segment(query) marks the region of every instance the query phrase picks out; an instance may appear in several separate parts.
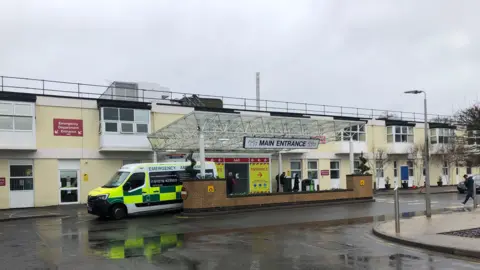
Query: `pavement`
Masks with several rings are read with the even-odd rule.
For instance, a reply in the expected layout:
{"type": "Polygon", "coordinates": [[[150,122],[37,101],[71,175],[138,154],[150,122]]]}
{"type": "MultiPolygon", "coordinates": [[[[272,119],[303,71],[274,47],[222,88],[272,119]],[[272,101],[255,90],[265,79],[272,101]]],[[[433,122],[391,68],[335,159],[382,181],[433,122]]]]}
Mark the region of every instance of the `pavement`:
{"type": "Polygon", "coordinates": [[[400,233],[395,233],[395,221],[388,221],[377,224],[373,228],[373,233],[382,238],[398,243],[456,255],[480,258],[480,210],[472,209],[474,207],[465,207],[448,214],[432,215],[431,219],[423,216],[409,218],[400,220],[400,233]]]}
{"type": "MultiPolygon", "coordinates": [[[[383,202],[281,209],[216,216],[186,218],[174,213],[154,214],[134,217],[119,221],[102,220],[87,214],[83,206],[69,206],[67,211],[63,207],[38,210],[60,214],[60,217],[11,220],[0,225],[0,260],[6,265],[15,265],[17,269],[191,269],[329,269],[480,269],[480,263],[475,260],[466,260],[462,258],[390,243],[374,236],[371,231],[372,225],[392,219],[393,205],[383,202]]],[[[436,194],[431,197],[439,203],[433,205],[435,214],[457,211],[451,206],[458,206],[460,197],[455,194],[436,194]]],[[[404,216],[423,215],[424,204],[404,204],[401,208],[404,216]]],[[[412,196],[412,200],[423,199],[422,195],[412,196]]]]}
{"type": "MultiPolygon", "coordinates": [[[[458,193],[457,186],[455,185],[451,185],[447,186],[443,186],[441,187],[435,186],[431,186],[431,194],[450,193],[458,193]]],[[[407,195],[410,194],[425,194],[424,190],[420,193],[421,188],[413,189],[403,189],[399,188],[399,194],[407,195]]],[[[391,189],[387,190],[381,189],[383,190],[375,190],[374,192],[375,196],[389,195],[393,195],[395,190],[391,189]]]]}
{"type": "Polygon", "coordinates": [[[87,206],[79,204],[81,205],[48,206],[50,207],[25,208],[23,209],[12,209],[0,210],[0,222],[26,219],[39,218],[65,217],[69,216],[86,215],[85,210],[87,206]]]}

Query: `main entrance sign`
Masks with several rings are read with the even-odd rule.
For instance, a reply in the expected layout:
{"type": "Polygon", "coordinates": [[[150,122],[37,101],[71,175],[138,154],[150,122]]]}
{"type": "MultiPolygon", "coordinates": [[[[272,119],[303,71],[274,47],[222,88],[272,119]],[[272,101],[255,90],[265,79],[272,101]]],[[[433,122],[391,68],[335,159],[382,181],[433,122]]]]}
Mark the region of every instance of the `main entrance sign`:
{"type": "Polygon", "coordinates": [[[319,139],[305,139],[283,138],[279,138],[257,137],[244,137],[243,147],[246,149],[317,149],[319,145],[320,141],[319,139]]]}

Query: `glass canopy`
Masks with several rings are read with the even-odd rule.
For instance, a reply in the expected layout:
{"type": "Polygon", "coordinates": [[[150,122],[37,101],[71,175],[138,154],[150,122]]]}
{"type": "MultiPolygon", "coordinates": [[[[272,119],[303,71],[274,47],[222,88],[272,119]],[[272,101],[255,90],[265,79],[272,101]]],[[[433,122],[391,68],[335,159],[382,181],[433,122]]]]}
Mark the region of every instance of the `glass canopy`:
{"type": "MultiPolygon", "coordinates": [[[[366,121],[358,119],[350,120],[340,119],[335,117],[302,115],[291,116],[286,114],[240,111],[221,112],[201,111],[196,110],[147,136],[154,151],[194,151],[199,149],[199,140],[200,130],[204,133],[205,150],[209,151],[234,152],[251,152],[256,150],[242,148],[244,136],[265,137],[298,138],[325,138],[327,142],[335,139],[335,133],[354,125],[364,124],[366,121]]],[[[282,149],[261,149],[260,152],[277,152],[282,149]]]]}

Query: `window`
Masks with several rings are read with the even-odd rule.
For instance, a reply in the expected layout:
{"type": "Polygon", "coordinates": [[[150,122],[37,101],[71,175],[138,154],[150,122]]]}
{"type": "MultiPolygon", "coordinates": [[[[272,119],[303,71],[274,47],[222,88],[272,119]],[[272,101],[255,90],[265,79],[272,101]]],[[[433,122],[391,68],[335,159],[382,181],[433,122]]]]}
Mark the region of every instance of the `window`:
{"type": "Polygon", "coordinates": [[[466,174],[470,174],[468,175],[472,174],[472,163],[468,161],[467,160],[466,169],[466,174]]]}
{"type": "Polygon", "coordinates": [[[294,175],[298,175],[299,179],[302,179],[302,165],[300,160],[296,161],[291,160],[293,161],[290,162],[291,176],[293,178],[296,176],[294,175]]]}
{"type": "Polygon", "coordinates": [[[145,173],[141,172],[143,173],[135,173],[130,176],[127,182],[128,183],[130,183],[130,190],[132,190],[141,187],[145,184],[145,173]]]}
{"type": "Polygon", "coordinates": [[[149,110],[145,110],[124,108],[113,108],[103,107],[102,110],[102,118],[101,120],[104,132],[111,133],[121,133],[134,134],[138,133],[145,134],[149,132],[150,112],[149,110]]]}
{"type": "Polygon", "coordinates": [[[407,126],[388,126],[387,129],[387,142],[390,143],[394,143],[392,142],[399,143],[412,143],[414,142],[413,127],[407,126]]]}
{"type": "Polygon", "coordinates": [[[32,131],[33,129],[34,114],[33,111],[33,104],[27,103],[22,103],[0,102],[0,130],[21,131],[32,131]]]}
{"type": "Polygon", "coordinates": [[[438,128],[434,129],[430,129],[430,139],[432,144],[443,144],[452,143],[455,137],[455,133],[454,129],[442,128],[438,128]]]}
{"type": "Polygon", "coordinates": [[[360,169],[358,168],[360,165],[360,161],[358,160],[354,160],[354,173],[360,173],[360,169]]]}
{"type": "Polygon", "coordinates": [[[336,136],[336,140],[339,141],[349,141],[351,137],[353,141],[366,141],[366,138],[365,125],[353,125],[355,126],[348,127],[344,129],[340,132],[337,132],[336,136]]]}
{"type": "Polygon", "coordinates": [[[33,190],[33,166],[31,165],[10,165],[10,190],[14,191],[25,190],[33,190]]]}
{"type": "Polygon", "coordinates": [[[448,162],[444,162],[443,164],[442,173],[444,176],[448,176],[449,174],[449,169],[448,162]]]}
{"type": "Polygon", "coordinates": [[[470,145],[480,145],[480,131],[476,130],[468,130],[467,133],[467,144],[470,145]]]}
{"type": "Polygon", "coordinates": [[[308,179],[318,179],[318,161],[314,160],[309,160],[307,166],[308,166],[307,169],[308,179]]]}
{"type": "Polygon", "coordinates": [[[340,162],[338,161],[330,161],[330,173],[331,179],[339,179],[340,177],[340,162]]]}
{"type": "Polygon", "coordinates": [[[384,173],[383,162],[381,161],[376,161],[376,177],[384,178],[382,177],[384,177],[384,173]]]}
{"type": "Polygon", "coordinates": [[[408,170],[409,172],[409,176],[412,177],[414,176],[414,166],[413,161],[407,161],[408,170]]]}
{"type": "Polygon", "coordinates": [[[397,161],[393,161],[393,165],[394,177],[397,177],[398,176],[398,172],[397,161]]]}

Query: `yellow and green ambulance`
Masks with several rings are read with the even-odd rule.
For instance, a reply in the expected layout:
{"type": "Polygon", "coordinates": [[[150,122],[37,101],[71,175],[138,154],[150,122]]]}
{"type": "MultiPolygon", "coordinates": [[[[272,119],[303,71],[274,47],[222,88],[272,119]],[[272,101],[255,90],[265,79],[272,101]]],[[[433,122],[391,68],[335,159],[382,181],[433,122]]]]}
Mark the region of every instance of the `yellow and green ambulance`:
{"type": "MultiPolygon", "coordinates": [[[[182,209],[183,203],[181,198],[182,180],[191,178],[185,171],[186,167],[190,166],[190,162],[169,162],[165,163],[151,163],[131,164],[121,167],[105,185],[97,188],[89,192],[87,203],[88,213],[103,217],[110,217],[116,219],[121,219],[129,215],[147,212],[178,209],[182,209]]],[[[217,172],[214,162],[205,162],[205,178],[217,178],[217,172]]],[[[200,173],[200,164],[197,164],[194,168],[198,176],[200,173]]]]}

